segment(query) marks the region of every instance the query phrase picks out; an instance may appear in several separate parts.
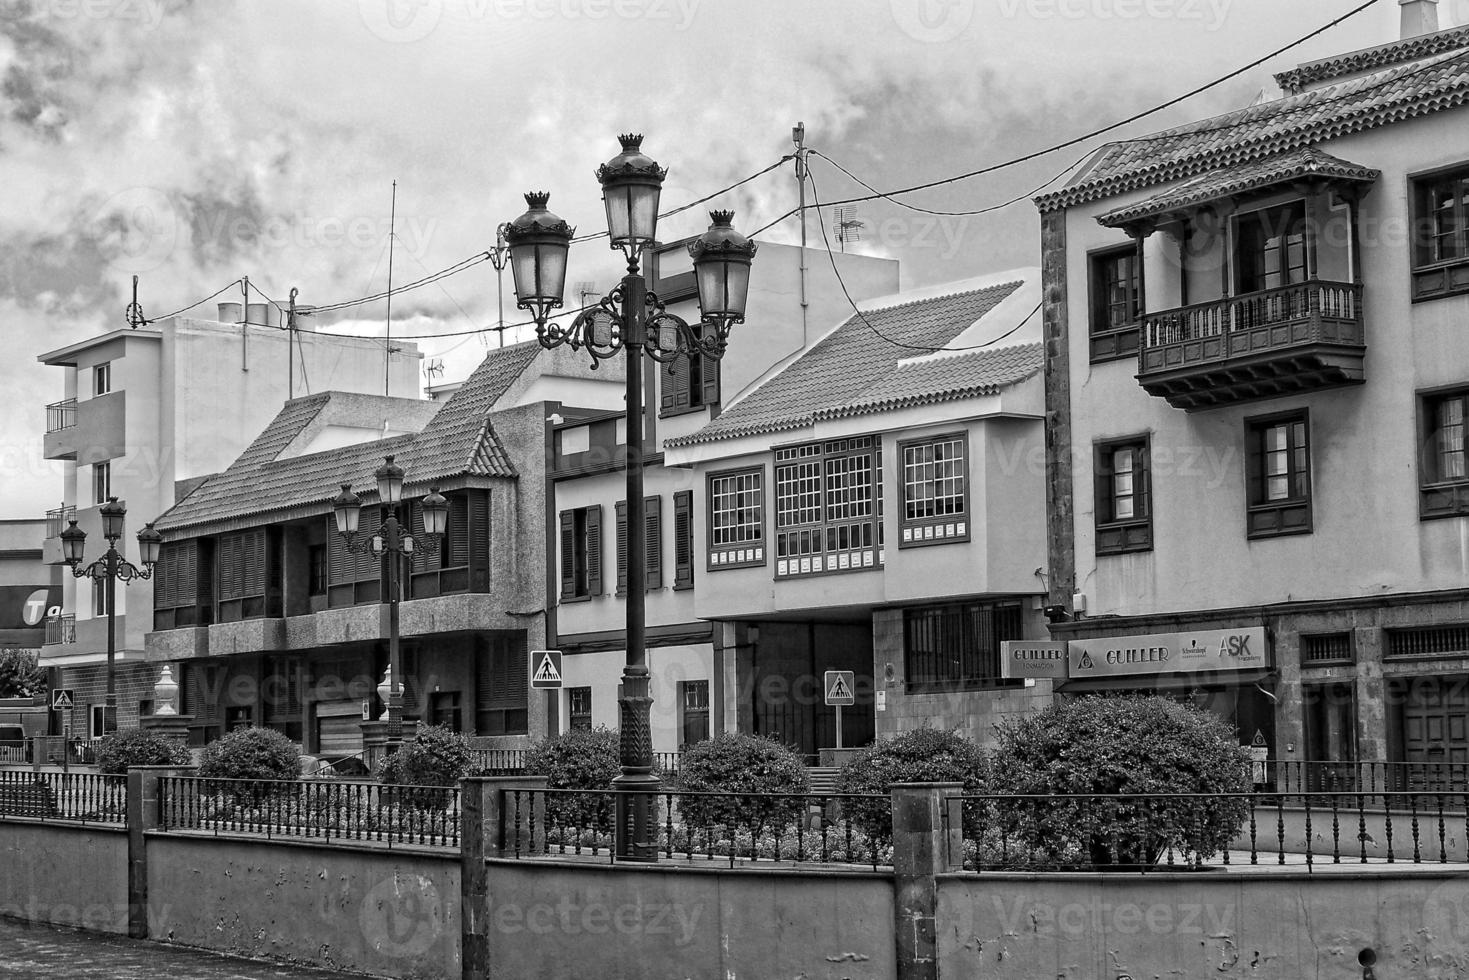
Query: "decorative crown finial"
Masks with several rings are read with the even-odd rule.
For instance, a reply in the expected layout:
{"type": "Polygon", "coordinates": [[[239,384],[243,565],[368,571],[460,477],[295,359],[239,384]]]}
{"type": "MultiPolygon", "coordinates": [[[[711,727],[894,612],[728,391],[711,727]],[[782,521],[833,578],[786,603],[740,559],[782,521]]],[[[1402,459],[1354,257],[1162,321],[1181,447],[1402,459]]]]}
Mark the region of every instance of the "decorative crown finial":
{"type": "Polygon", "coordinates": [[[716,210],[710,212],[710,218],[715,225],[723,227],[730,226],[735,213],[731,210],[716,210]]]}
{"type": "Polygon", "coordinates": [[[622,148],[626,151],[634,151],[640,149],[641,143],[643,138],[643,134],[620,134],[619,138],[622,148]]]}
{"type": "Polygon", "coordinates": [[[524,198],[528,206],[532,209],[538,209],[542,210],[546,209],[549,199],[549,193],[543,191],[525,192],[524,198]]]}

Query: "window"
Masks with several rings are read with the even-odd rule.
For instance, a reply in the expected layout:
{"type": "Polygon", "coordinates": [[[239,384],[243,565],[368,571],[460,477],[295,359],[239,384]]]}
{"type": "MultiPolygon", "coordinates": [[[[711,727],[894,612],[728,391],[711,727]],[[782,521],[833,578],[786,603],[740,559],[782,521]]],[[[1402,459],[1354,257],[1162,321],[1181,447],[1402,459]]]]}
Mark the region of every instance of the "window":
{"type": "Polygon", "coordinates": [[[529,669],[529,654],[523,642],[500,635],[482,640],[477,675],[476,708],[476,735],[523,735],[528,733],[529,669]]]}
{"type": "Polygon", "coordinates": [[[1252,538],[1311,532],[1312,528],[1308,427],[1306,412],[1302,411],[1246,421],[1247,458],[1247,534],[1252,538]]]}
{"type": "Polygon", "coordinates": [[[968,540],[966,437],[963,433],[916,442],[900,443],[903,479],[901,547],[968,540]]]}
{"type": "Polygon", "coordinates": [[[1469,389],[1423,396],[1420,401],[1421,450],[1420,469],[1420,515],[1425,518],[1469,515],[1469,426],[1465,423],[1469,412],[1469,389]]]}
{"type": "Polygon", "coordinates": [[[308,592],[309,596],[322,596],[327,594],[328,588],[328,574],[327,545],[322,544],[308,546],[308,575],[309,581],[308,592]]]}
{"type": "Polygon", "coordinates": [[[1020,603],[965,603],[953,605],[906,609],[904,615],[904,645],[907,689],[911,694],[927,691],[1007,688],[1023,685],[1023,680],[1008,680],[1001,677],[1001,641],[1022,639],[1022,612],[1020,603]]]}
{"type": "Polygon", "coordinates": [[[710,705],[708,680],[679,681],[679,700],[681,715],[681,746],[707,740],[710,736],[710,705]]]}
{"type": "Polygon", "coordinates": [[[592,714],[592,687],[567,688],[569,728],[573,730],[589,730],[593,727],[592,714]]]}
{"type": "Polygon", "coordinates": [[[1347,631],[1315,634],[1303,634],[1299,636],[1301,660],[1303,665],[1310,665],[1353,662],[1353,652],[1352,633],[1347,631]]]}
{"type": "Polygon", "coordinates": [[[94,502],[98,504],[106,503],[111,496],[110,477],[110,462],[100,462],[93,465],[94,502]]]}
{"type": "Polygon", "coordinates": [[[708,485],[709,513],[709,568],[714,570],[731,567],[763,565],[766,561],[763,534],[763,469],[751,469],[742,471],[711,474],[708,485]]]}
{"type": "MultiPolygon", "coordinates": [[[[720,363],[718,359],[701,355],[677,356],[660,373],[660,417],[682,414],[718,404],[720,400],[720,363]]],[[[696,333],[702,336],[704,325],[692,325],[696,333]]]]}
{"type": "Polygon", "coordinates": [[[693,513],[693,495],[691,490],[681,490],[674,493],[674,541],[675,573],[673,589],[684,590],[693,588],[694,572],[693,513]]]}
{"type": "Polygon", "coordinates": [[[1454,172],[1432,175],[1415,181],[1413,194],[1415,242],[1413,260],[1413,296],[1415,300],[1469,291],[1469,170],[1462,168],[1454,172]]]}
{"type": "Polygon", "coordinates": [[[93,579],[93,598],[92,607],[94,616],[102,617],[108,615],[107,588],[107,581],[103,579],[93,579]]]}
{"type": "MultiPolygon", "coordinates": [[[[651,496],[644,500],[644,544],[645,548],[644,591],[653,591],[662,588],[661,554],[662,550],[661,523],[661,497],[651,496]]],[[[616,594],[625,597],[628,588],[627,529],[627,502],[623,500],[616,503],[616,555],[617,571],[616,594]]]]}
{"type": "Polygon", "coordinates": [[[1148,551],[1152,548],[1152,528],[1149,444],[1146,436],[1098,443],[1094,451],[1094,488],[1095,494],[1096,554],[1101,555],[1148,551]]]}
{"type": "Polygon", "coordinates": [[[600,504],[560,512],[561,597],[562,601],[584,599],[602,594],[602,533],[600,504]]]}
{"type": "Polygon", "coordinates": [[[445,727],[454,732],[462,732],[462,726],[459,691],[452,692],[430,692],[429,697],[429,711],[428,724],[445,727]]]}
{"type": "Polygon", "coordinates": [[[776,512],[776,574],[778,578],[873,568],[882,565],[881,489],[882,483],[880,442],[876,437],[866,436],[778,449],[775,454],[776,512]]]}
{"type": "Polygon", "coordinates": [[[1304,202],[1299,201],[1239,216],[1236,227],[1236,264],[1238,292],[1242,294],[1272,289],[1305,281],[1307,272],[1306,259],[1306,230],[1304,202]]]}
{"type": "Polygon", "coordinates": [[[97,396],[111,392],[110,362],[95,365],[93,372],[93,395],[97,396]]]}
{"type": "Polygon", "coordinates": [[[1090,257],[1090,353],[1092,363],[1136,355],[1140,336],[1139,321],[1143,311],[1142,278],[1137,245],[1128,245],[1093,253],[1090,257]]]}

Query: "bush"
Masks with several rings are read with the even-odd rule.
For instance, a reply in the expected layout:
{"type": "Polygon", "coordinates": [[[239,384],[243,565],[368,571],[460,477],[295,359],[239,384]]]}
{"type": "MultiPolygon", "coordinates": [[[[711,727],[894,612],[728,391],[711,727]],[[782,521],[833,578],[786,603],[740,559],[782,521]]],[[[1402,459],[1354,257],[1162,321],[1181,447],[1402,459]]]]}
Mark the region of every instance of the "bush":
{"type": "Polygon", "coordinates": [[[1048,799],[999,806],[994,814],[1008,833],[1026,848],[1061,861],[1068,854],[1086,854],[1094,868],[1152,864],[1169,847],[1206,861],[1235,838],[1248,813],[1248,801],[1241,795],[1251,790],[1248,762],[1232,729],[1215,716],[1186,704],[1159,697],[1090,697],[1056,703],[1038,714],[999,725],[990,792],[1044,796],[1048,799]],[[1064,794],[1208,794],[1200,797],[1146,800],[1070,800],[1064,794]]]}
{"type": "Polygon", "coordinates": [[[789,794],[789,799],[737,799],[680,795],[678,806],[684,822],[697,828],[718,825],[740,827],[757,833],[763,828],[782,829],[798,819],[807,802],[797,797],[809,792],[809,780],[800,756],[789,748],[765,736],[738,733],[723,733],[683,749],[678,773],[671,784],[682,793],[789,794]]]}
{"type": "MultiPolygon", "coordinates": [[[[888,795],[893,784],[909,782],[963,782],[966,795],[985,792],[988,782],[989,764],[982,748],[955,730],[922,728],[895,736],[880,739],[844,765],[838,775],[836,787],[839,793],[888,795]]],[[[885,843],[891,840],[891,805],[889,800],[845,800],[843,810],[869,837],[885,843]]],[[[969,804],[965,810],[977,814],[977,805],[969,804]]]]}
{"type": "Polygon", "coordinates": [[[204,748],[198,769],[198,776],[209,778],[295,781],[300,775],[300,747],[282,733],[270,728],[252,727],[233,730],[204,748]]]}
{"type": "Polygon", "coordinates": [[[99,771],[105,774],[124,774],[129,767],[163,765],[183,766],[191,764],[191,753],[183,743],[158,732],[145,729],[119,730],[103,737],[96,747],[96,759],[99,771]]]}
{"type": "MultiPolygon", "coordinates": [[[[546,776],[548,789],[610,791],[613,779],[620,774],[620,749],[618,733],[602,725],[588,730],[572,730],[534,743],[525,757],[526,774],[546,776]]],[[[552,794],[547,798],[547,824],[611,827],[613,819],[613,800],[611,796],[577,796],[552,794]]]]}
{"type": "MultiPolygon", "coordinates": [[[[403,743],[398,750],[384,759],[379,765],[376,776],[379,782],[386,785],[434,787],[453,787],[470,772],[473,758],[467,737],[446,727],[419,725],[416,737],[403,743]]],[[[444,806],[448,800],[448,794],[423,791],[409,791],[402,794],[403,801],[417,806],[429,808],[444,806]]]]}

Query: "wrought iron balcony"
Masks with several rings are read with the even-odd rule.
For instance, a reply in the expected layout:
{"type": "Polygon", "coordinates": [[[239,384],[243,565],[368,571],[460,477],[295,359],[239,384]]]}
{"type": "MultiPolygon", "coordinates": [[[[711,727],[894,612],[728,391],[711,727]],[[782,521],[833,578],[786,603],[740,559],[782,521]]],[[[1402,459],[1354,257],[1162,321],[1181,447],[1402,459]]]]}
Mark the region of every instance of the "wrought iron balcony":
{"type": "Polygon", "coordinates": [[[75,614],[64,614],[55,618],[46,620],[43,643],[47,645],[64,644],[72,644],[77,643],[75,614]]]}
{"type": "Polygon", "coordinates": [[[47,432],[53,432],[74,426],[76,422],[77,398],[70,398],[47,406],[47,432]]]}
{"type": "Polygon", "coordinates": [[[77,511],[75,506],[65,506],[55,509],[51,509],[46,512],[46,539],[58,538],[67,525],[69,521],[77,519],[77,511]]]}
{"type": "Polygon", "coordinates": [[[1365,337],[1361,285],[1312,280],[1303,283],[1240,295],[1143,316],[1138,380],[1149,394],[1165,398],[1174,408],[1201,409],[1364,381],[1365,337]]]}

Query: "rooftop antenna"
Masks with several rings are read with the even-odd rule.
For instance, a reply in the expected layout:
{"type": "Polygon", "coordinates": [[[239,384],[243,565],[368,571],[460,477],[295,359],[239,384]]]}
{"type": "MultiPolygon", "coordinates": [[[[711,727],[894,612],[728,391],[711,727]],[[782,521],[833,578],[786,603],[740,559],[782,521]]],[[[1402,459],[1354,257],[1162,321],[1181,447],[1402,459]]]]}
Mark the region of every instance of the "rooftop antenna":
{"type": "Polygon", "coordinates": [[[498,336],[498,347],[504,347],[504,332],[506,328],[504,317],[503,294],[503,273],[508,256],[508,247],[505,236],[506,229],[510,226],[508,222],[503,222],[496,228],[496,245],[490,253],[490,260],[497,273],[497,302],[498,324],[495,328],[498,336]]]}
{"type": "Polygon", "coordinates": [[[425,366],[424,371],[430,382],[439,377],[443,374],[445,367],[441,358],[435,358],[428,361],[425,366]]]}
{"type": "Polygon", "coordinates": [[[138,290],[139,276],[135,275],[132,278],[132,300],[126,309],[125,318],[131,328],[135,329],[148,322],[138,301],[138,290]]]}
{"type": "Polygon", "coordinates": [[[860,241],[860,230],[865,224],[857,218],[857,209],[855,205],[834,207],[834,222],[837,228],[837,238],[842,247],[842,252],[846,253],[846,243],[860,241]]]}
{"type": "Polygon", "coordinates": [[[597,288],[595,283],[591,281],[582,281],[577,283],[575,288],[578,295],[578,308],[586,308],[589,304],[589,296],[594,301],[597,295],[597,288]]]}
{"type": "Polygon", "coordinates": [[[384,349],[384,396],[390,395],[390,369],[392,348],[390,340],[391,334],[391,313],[393,262],[393,252],[395,232],[396,178],[392,182],[392,194],[390,208],[390,224],[387,281],[387,290],[386,327],[384,349]]]}
{"type": "Polygon", "coordinates": [[[289,293],[288,300],[287,326],[288,336],[288,399],[294,399],[294,345],[297,339],[296,300],[298,293],[298,287],[292,287],[289,293]]]}

